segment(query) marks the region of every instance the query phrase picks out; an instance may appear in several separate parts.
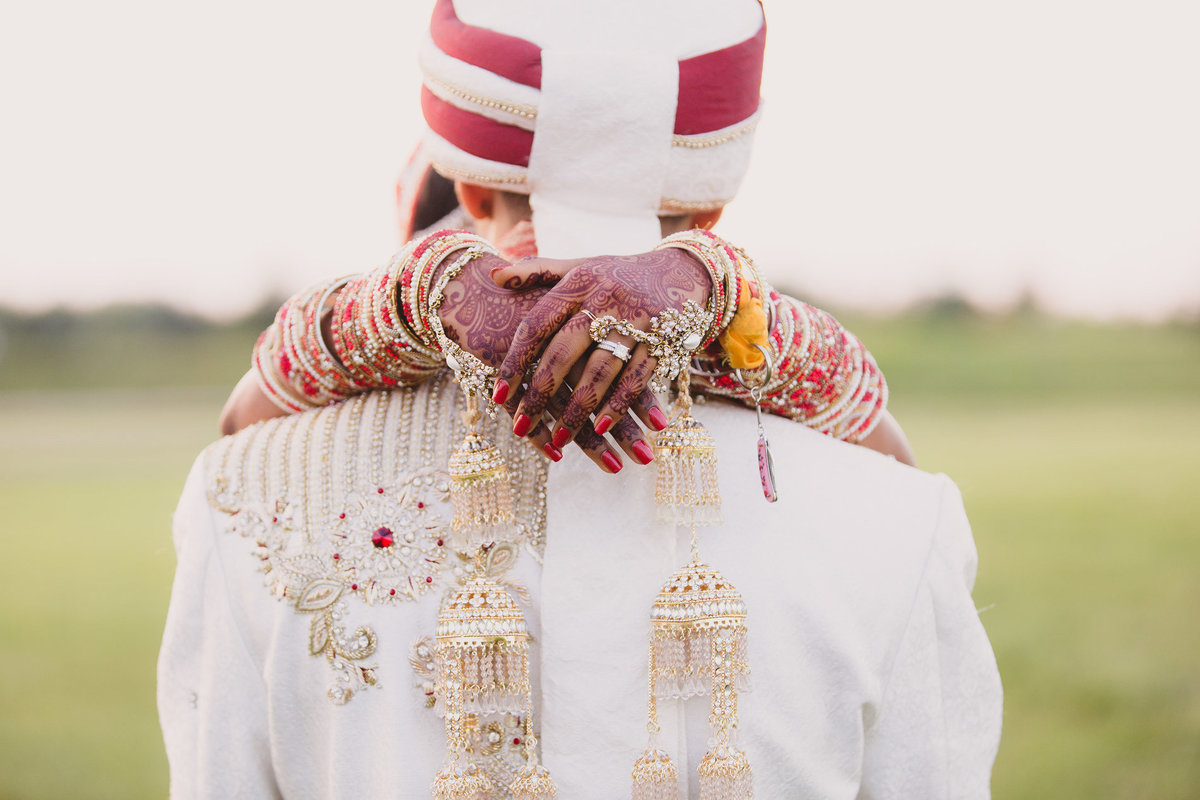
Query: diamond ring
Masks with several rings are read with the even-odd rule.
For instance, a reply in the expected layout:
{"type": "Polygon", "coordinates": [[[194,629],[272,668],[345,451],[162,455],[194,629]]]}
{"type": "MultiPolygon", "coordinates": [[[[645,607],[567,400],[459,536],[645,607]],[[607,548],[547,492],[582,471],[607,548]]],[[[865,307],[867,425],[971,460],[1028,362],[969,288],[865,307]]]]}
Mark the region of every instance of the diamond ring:
{"type": "Polygon", "coordinates": [[[610,339],[606,339],[597,343],[596,348],[609,352],[623,362],[628,362],[631,355],[629,347],[625,345],[610,339]]]}

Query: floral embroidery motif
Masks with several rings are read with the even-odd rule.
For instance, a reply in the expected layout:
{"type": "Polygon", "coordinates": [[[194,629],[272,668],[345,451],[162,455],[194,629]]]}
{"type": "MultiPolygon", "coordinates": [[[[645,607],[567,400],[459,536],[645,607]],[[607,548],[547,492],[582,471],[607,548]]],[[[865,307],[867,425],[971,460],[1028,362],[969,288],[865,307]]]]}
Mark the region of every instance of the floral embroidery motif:
{"type": "MultiPolygon", "coordinates": [[[[445,566],[445,520],[435,511],[434,502],[443,506],[448,490],[446,474],[433,469],[421,469],[393,484],[365,494],[351,493],[345,497],[344,511],[337,512],[321,529],[328,531],[326,547],[310,547],[297,530],[294,507],[285,498],[266,503],[248,502],[233,509],[216,506],[230,514],[229,530],[252,540],[269,588],[280,598],[293,598],[297,612],[313,614],[308,651],[314,656],[324,655],[335,673],[335,681],[327,693],[335,703],[344,704],[361,689],[377,685],[375,666],[357,663],[373,655],[378,639],[369,626],[358,626],[348,636],[341,619],[348,613],[342,597],[353,594],[369,605],[416,599],[442,582],[438,579],[445,566]]],[[[220,498],[220,488],[209,496],[215,507],[220,498]]]]}
{"type": "Polygon", "coordinates": [[[345,605],[339,601],[345,588],[337,581],[318,579],[307,585],[296,600],[295,606],[298,611],[313,614],[309,638],[309,651],[313,656],[324,655],[336,673],[335,682],[328,691],[328,695],[335,703],[344,704],[360,689],[377,685],[374,666],[354,663],[367,658],[375,652],[378,637],[370,627],[360,626],[353,631],[351,640],[347,640],[341,620],[345,615],[345,605]]]}
{"type": "MultiPolygon", "coordinates": [[[[456,585],[464,566],[449,534],[449,477],[443,469],[450,449],[463,435],[447,373],[416,389],[374,393],[301,415],[275,419],[220,441],[207,452],[209,504],[226,516],[226,530],[248,540],[269,592],[311,618],[306,652],[325,658],[335,676],[327,696],[342,705],[363,689],[379,686],[376,663],[368,663],[377,650],[378,637],[370,625],[353,623],[353,603],[387,607],[421,599],[456,585]]],[[[540,456],[521,441],[498,438],[504,445],[518,499],[518,542],[539,561],[544,540],[546,468],[540,456]]],[[[516,562],[519,548],[508,544],[495,550],[493,568],[498,574],[516,562]]],[[[529,597],[523,587],[513,587],[519,596],[529,597]]]]}
{"type": "Polygon", "coordinates": [[[432,503],[441,504],[448,496],[448,479],[445,473],[431,468],[411,473],[398,483],[363,494],[353,493],[346,497],[346,508],[331,521],[329,536],[334,572],[369,605],[398,600],[415,599],[431,589],[444,567],[446,552],[446,522],[434,510],[432,503]]]}

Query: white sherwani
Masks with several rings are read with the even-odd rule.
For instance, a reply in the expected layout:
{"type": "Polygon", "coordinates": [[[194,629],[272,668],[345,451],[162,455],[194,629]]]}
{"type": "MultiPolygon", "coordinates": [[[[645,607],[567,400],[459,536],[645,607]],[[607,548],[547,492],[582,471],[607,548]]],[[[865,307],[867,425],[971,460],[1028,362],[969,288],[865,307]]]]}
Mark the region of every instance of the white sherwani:
{"type": "MultiPolygon", "coordinates": [[[[427,705],[429,648],[440,600],[462,574],[459,559],[443,549],[448,515],[440,473],[461,430],[450,404],[452,386],[441,380],[413,392],[382,393],[307,415],[270,421],[218,442],[196,461],[174,520],[178,567],[160,660],[158,698],[175,798],[424,798],[445,754],[442,721],[427,705]],[[377,543],[383,517],[395,543],[377,543]],[[311,587],[336,586],[334,602],[311,587]]],[[[986,798],[1000,730],[1001,690],[994,658],[971,598],[977,557],[955,484],[777,418],[764,420],[775,457],[780,501],[763,501],[755,462],[755,416],[745,409],[711,401],[693,411],[717,438],[726,524],[701,530],[700,553],[742,592],[749,610],[751,690],[740,701],[740,740],[753,765],[757,798],[986,798]]],[[[533,685],[542,756],[565,800],[628,797],[631,767],[645,746],[649,608],[661,584],[687,559],[688,535],[653,524],[652,470],[629,465],[618,476],[605,476],[575,450],[549,470],[498,424],[497,434],[520,484],[525,543],[503,579],[520,595],[533,637],[533,685]]],[[[695,767],[706,748],[708,701],[660,702],[661,741],[680,767],[682,789],[696,798],[695,767]]],[[[511,768],[521,733],[501,725],[480,734],[498,775],[511,768]]]]}

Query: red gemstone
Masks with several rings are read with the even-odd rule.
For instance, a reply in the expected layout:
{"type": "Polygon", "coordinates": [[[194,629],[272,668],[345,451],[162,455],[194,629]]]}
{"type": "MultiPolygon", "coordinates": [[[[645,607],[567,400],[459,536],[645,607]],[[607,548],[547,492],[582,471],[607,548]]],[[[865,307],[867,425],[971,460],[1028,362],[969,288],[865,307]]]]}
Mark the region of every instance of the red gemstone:
{"type": "Polygon", "coordinates": [[[377,490],[378,495],[379,494],[383,494],[384,493],[384,489],[381,487],[380,486],[377,490]]]}
{"type": "Polygon", "coordinates": [[[439,546],[439,547],[444,545],[444,541],[442,539],[438,539],[437,542],[437,546],[439,546]]]}
{"type": "Polygon", "coordinates": [[[424,503],[422,502],[418,502],[417,506],[419,509],[423,509],[424,507],[424,503]]]}
{"type": "Polygon", "coordinates": [[[389,592],[389,594],[393,596],[396,594],[396,590],[394,589],[390,589],[389,592]]]}
{"type": "Polygon", "coordinates": [[[427,577],[426,580],[427,583],[432,583],[433,579],[432,577],[427,577]]]}
{"type": "Polygon", "coordinates": [[[351,586],[351,588],[354,592],[355,591],[358,589],[358,585],[355,583],[354,582],[351,586]]]}
{"type": "Polygon", "coordinates": [[[346,516],[344,512],[343,512],[339,514],[339,519],[345,519],[346,516]]]}
{"type": "Polygon", "coordinates": [[[372,542],[376,548],[381,548],[393,546],[394,540],[394,535],[392,530],[385,526],[381,526],[374,531],[372,535],[372,542]]]}
{"type": "Polygon", "coordinates": [[[340,559],[340,554],[338,553],[334,553],[332,557],[335,561],[336,560],[340,559]]]}
{"type": "Polygon", "coordinates": [[[513,746],[514,745],[520,745],[521,741],[518,737],[514,737],[512,741],[513,746]]]}

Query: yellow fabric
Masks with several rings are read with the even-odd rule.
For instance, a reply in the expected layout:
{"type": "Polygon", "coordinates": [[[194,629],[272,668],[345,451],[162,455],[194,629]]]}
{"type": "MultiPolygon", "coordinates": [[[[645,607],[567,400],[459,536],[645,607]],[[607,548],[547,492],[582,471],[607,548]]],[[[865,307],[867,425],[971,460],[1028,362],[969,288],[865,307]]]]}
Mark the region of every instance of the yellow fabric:
{"type": "Polygon", "coordinates": [[[739,285],[738,309],[731,323],[718,338],[729,364],[735,369],[756,369],[764,364],[765,358],[763,354],[755,345],[766,348],[768,343],[767,318],[760,299],[751,295],[748,281],[740,280],[739,285]]]}

